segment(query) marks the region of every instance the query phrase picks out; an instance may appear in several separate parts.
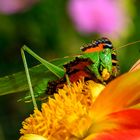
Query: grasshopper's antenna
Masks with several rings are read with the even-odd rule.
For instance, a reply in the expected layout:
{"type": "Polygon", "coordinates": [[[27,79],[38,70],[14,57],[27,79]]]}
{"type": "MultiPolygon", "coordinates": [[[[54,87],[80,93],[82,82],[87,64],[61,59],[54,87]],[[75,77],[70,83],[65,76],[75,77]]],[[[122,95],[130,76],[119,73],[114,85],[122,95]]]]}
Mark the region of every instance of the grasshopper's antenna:
{"type": "Polygon", "coordinates": [[[140,40],[136,40],[138,41],[133,42],[123,45],[116,49],[120,49],[125,47],[128,46],[138,43],[140,43],[140,40]]]}
{"type": "Polygon", "coordinates": [[[23,61],[24,66],[26,74],[29,87],[30,92],[32,99],[34,107],[34,109],[37,109],[38,108],[37,105],[34,94],[31,82],[31,80],[29,72],[27,63],[26,59],[23,48],[21,48],[21,54],[23,61]]]}

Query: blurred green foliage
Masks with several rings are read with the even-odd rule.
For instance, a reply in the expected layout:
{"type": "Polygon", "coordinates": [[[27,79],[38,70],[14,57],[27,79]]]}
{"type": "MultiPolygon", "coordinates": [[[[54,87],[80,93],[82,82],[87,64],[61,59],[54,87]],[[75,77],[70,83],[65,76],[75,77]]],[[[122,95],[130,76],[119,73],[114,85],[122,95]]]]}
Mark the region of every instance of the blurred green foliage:
{"type": "MultiPolygon", "coordinates": [[[[56,1],[48,0],[42,0],[32,7],[20,13],[15,14],[11,15],[0,15],[0,76],[7,75],[24,69],[20,54],[20,48],[25,44],[41,56],[48,60],[53,58],[76,54],[80,52],[79,48],[86,42],[89,42],[97,37],[99,35],[91,35],[87,36],[81,35],[76,31],[73,24],[68,15],[67,8],[67,1],[63,0],[56,1]]],[[[26,104],[22,102],[16,102],[20,98],[20,94],[15,94],[11,95],[5,96],[0,97],[0,133],[0,140],[14,140],[18,139],[20,135],[19,130],[21,127],[21,122],[31,113],[33,108],[32,103],[26,104]]],[[[126,72],[135,62],[136,60],[140,58],[140,43],[134,45],[123,48],[118,51],[118,55],[121,67],[122,72],[126,72]]],[[[139,12],[140,1],[135,0],[136,15],[133,19],[134,26],[134,30],[126,40],[120,39],[119,44],[125,45],[129,42],[133,42],[140,39],[140,17],[140,10],[139,12]]],[[[36,60],[29,56],[26,57],[30,66],[32,66],[38,63],[36,60]]]]}

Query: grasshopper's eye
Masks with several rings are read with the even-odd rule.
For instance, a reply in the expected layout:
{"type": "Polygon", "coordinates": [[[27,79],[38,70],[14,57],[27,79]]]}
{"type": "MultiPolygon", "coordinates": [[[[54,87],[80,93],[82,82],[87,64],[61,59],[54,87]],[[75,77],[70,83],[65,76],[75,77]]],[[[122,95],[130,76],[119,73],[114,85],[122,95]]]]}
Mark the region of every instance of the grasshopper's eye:
{"type": "Polygon", "coordinates": [[[103,53],[106,54],[107,53],[107,49],[103,49],[103,53]]]}
{"type": "Polygon", "coordinates": [[[111,53],[110,49],[106,48],[107,49],[103,49],[102,53],[105,55],[109,54],[110,53],[111,53]]]}

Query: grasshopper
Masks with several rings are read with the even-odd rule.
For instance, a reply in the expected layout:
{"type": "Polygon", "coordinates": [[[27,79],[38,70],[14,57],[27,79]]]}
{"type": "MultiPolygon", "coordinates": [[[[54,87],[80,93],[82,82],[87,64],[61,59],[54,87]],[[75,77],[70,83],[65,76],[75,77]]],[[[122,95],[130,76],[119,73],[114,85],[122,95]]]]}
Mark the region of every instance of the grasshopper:
{"type": "Polygon", "coordinates": [[[24,99],[26,101],[30,100],[32,96],[32,99],[36,108],[37,106],[35,102],[35,98],[38,98],[43,96],[47,97],[48,94],[51,94],[57,92],[57,89],[63,87],[64,84],[75,82],[83,78],[86,80],[92,79],[93,80],[100,83],[105,84],[109,82],[116,77],[119,73],[119,69],[118,62],[116,56],[116,52],[110,40],[106,38],[103,38],[96,40],[89,44],[85,45],[81,47],[82,53],[79,55],[69,58],[67,57],[49,62],[39,56],[26,46],[21,47],[21,52],[23,60],[29,87],[25,84],[26,80],[23,73],[21,72],[4,78],[3,85],[0,87],[3,87],[2,92],[3,90],[3,94],[9,94],[9,93],[26,91],[30,90],[31,95],[26,96],[24,99]],[[28,69],[26,58],[24,52],[28,53],[41,62],[41,65],[36,66],[30,69],[28,69]],[[7,85],[9,85],[7,89],[3,88],[7,85]],[[32,79],[31,81],[30,75],[31,74],[32,79]],[[10,76],[10,81],[9,79],[10,76]]]}
{"type": "Polygon", "coordinates": [[[83,76],[85,80],[93,80],[100,83],[105,84],[107,83],[116,77],[119,73],[119,68],[115,50],[111,42],[106,38],[101,38],[89,44],[82,46],[81,49],[83,52],[83,53],[70,62],[62,66],[65,68],[65,75],[61,78],[58,80],[51,82],[49,82],[47,92],[47,94],[52,94],[58,91],[57,90],[57,89],[62,88],[65,83],[66,85],[66,75],[68,75],[70,83],[71,82],[75,82],[83,78],[83,76]]]}

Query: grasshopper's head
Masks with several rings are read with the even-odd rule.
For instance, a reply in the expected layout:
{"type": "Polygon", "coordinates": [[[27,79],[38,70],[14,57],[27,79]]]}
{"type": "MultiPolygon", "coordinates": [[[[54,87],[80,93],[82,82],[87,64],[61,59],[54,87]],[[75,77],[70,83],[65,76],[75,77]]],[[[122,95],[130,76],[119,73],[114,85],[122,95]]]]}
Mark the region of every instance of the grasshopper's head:
{"type": "Polygon", "coordinates": [[[101,65],[104,69],[108,69],[107,70],[111,75],[112,73],[112,53],[113,47],[112,43],[109,39],[105,38],[102,39],[103,50],[101,52],[100,50],[100,55],[101,65]]]}
{"type": "MultiPolygon", "coordinates": [[[[91,43],[81,47],[81,49],[84,53],[90,53],[91,55],[90,57],[93,62],[98,61],[98,56],[99,58],[99,70],[100,72],[107,71],[103,73],[107,73],[106,72],[110,75],[113,75],[115,78],[117,73],[117,69],[116,65],[117,67],[116,53],[113,46],[111,41],[107,38],[103,37],[103,38],[96,40],[95,41],[91,43]],[[99,53],[99,57],[98,55],[99,53]]],[[[89,58],[89,54],[88,55],[89,58]]]]}
{"type": "Polygon", "coordinates": [[[114,78],[117,76],[118,76],[119,72],[119,65],[117,59],[116,51],[113,46],[111,42],[108,40],[105,41],[107,42],[104,42],[103,50],[101,52],[100,50],[100,55],[101,65],[100,63],[101,68],[102,76],[105,75],[104,77],[105,77],[108,81],[109,77],[114,78]]]}

